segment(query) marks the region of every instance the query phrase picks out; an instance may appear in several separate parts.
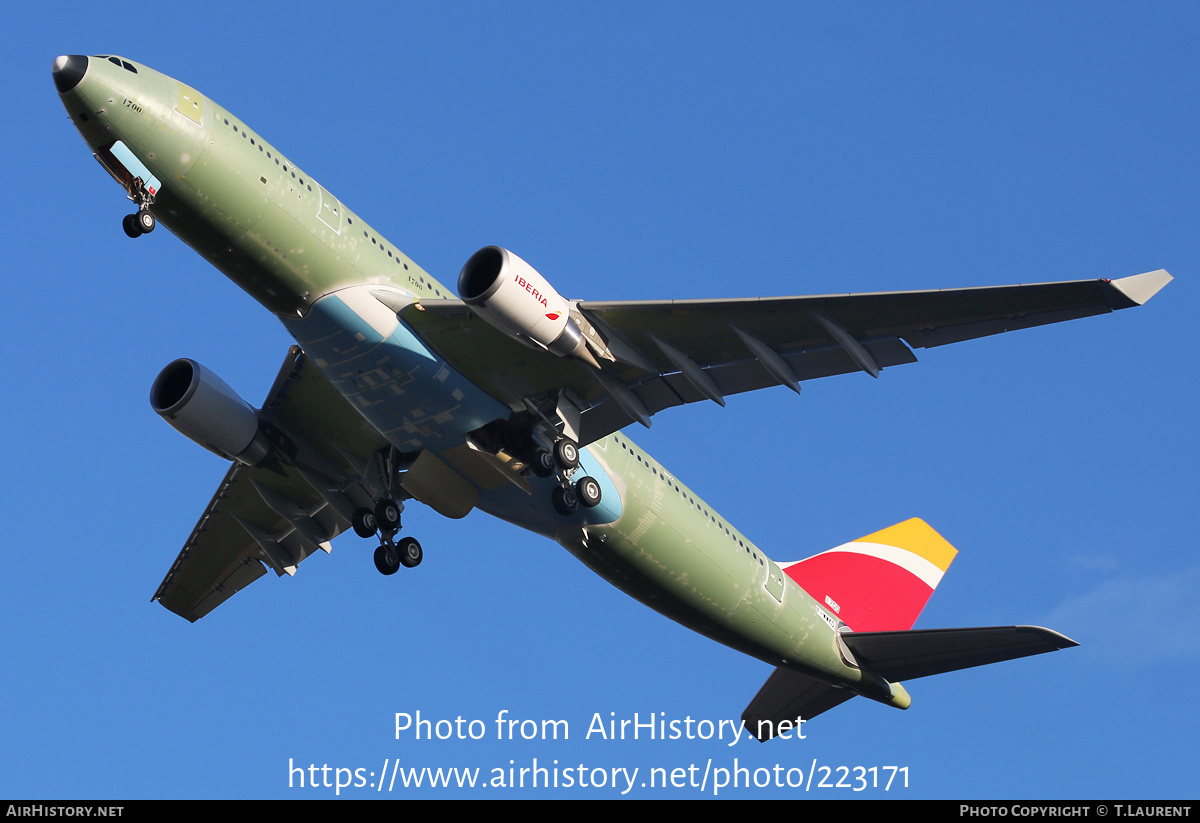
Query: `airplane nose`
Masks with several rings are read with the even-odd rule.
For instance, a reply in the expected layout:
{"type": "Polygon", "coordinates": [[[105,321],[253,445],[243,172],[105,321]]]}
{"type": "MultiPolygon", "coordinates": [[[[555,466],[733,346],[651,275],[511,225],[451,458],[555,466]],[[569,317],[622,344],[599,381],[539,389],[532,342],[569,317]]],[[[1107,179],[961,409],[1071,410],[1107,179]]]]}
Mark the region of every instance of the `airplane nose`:
{"type": "Polygon", "coordinates": [[[60,94],[68,92],[75,88],[82,79],[88,68],[88,57],[79,55],[63,55],[56,58],[52,67],[52,73],[55,85],[60,94]]]}

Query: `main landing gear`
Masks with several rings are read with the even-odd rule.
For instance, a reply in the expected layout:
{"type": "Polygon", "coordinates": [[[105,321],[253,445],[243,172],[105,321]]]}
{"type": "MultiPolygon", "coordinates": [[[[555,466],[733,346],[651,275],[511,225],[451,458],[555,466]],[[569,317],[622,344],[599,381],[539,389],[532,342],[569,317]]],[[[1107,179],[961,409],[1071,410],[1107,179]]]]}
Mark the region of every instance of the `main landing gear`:
{"type": "Polygon", "coordinates": [[[382,575],[393,575],[401,566],[412,568],[420,564],[423,558],[422,545],[413,537],[398,537],[405,503],[395,498],[408,496],[396,485],[398,474],[412,462],[393,448],[387,448],[373,458],[366,473],[379,475],[372,494],[377,495],[373,507],[363,507],[354,511],[351,517],[351,525],[356,534],[365,539],[379,538],[380,543],[373,556],[375,566],[382,575]]]}
{"type": "Polygon", "coordinates": [[[356,534],[367,539],[378,536],[382,544],[374,551],[374,562],[378,571],[385,575],[394,574],[401,566],[413,568],[420,564],[423,558],[423,552],[420,543],[413,537],[395,538],[401,526],[401,515],[404,505],[388,497],[377,501],[374,509],[360,508],[352,515],[352,525],[356,534]]]}
{"type": "Polygon", "coordinates": [[[588,508],[596,506],[601,500],[602,494],[600,484],[595,478],[585,475],[576,480],[572,479],[580,467],[579,448],[576,442],[569,438],[563,437],[555,441],[553,451],[542,451],[537,454],[533,462],[535,475],[547,478],[557,470],[559,477],[559,484],[552,490],[552,503],[557,513],[567,516],[575,512],[581,504],[588,508]]]}

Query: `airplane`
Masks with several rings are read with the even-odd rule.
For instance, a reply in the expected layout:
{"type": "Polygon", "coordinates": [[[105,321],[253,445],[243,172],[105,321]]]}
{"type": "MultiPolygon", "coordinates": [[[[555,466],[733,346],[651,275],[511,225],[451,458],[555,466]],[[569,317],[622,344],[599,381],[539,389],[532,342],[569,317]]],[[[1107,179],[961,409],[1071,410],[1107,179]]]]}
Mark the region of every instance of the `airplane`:
{"type": "Polygon", "coordinates": [[[1022,626],[913,630],[914,623],[957,553],[951,544],[920,519],[907,520],[796,563],[776,562],[623,433],[673,406],[710,401],[722,407],[730,395],[824,377],[914,363],[914,350],[1143,305],[1173,278],[1163,269],[1127,277],[981,288],[743,299],[596,301],[566,299],[526,261],[501,246],[484,246],[465,262],[454,294],[244,122],[193,88],[139,63],[114,55],[63,55],[53,60],[52,78],[73,126],[136,207],[121,226],[130,239],[153,233],[160,222],[277,317],[295,340],[260,408],[253,407],[208,368],[188,358],[168,363],[151,386],[151,406],[175,429],[232,464],[152,599],[193,623],[270,570],[284,577],[346,529],[375,542],[374,564],[385,576],[421,564],[423,547],[401,531],[404,508],[414,500],[451,519],[477,509],[554,540],[614,586],[687,628],[776,667],[742,715],[747,732],[764,742],[858,695],[903,710],[912,701],[902,681],[1067,648],[1078,644],[1049,628],[1022,626]]]}

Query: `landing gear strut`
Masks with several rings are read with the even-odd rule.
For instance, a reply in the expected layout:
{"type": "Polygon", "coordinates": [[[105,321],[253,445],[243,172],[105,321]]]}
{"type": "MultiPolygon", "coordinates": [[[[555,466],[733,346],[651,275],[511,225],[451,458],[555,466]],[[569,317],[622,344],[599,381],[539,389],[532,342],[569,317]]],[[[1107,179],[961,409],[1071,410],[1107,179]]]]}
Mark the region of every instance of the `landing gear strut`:
{"type": "Polygon", "coordinates": [[[147,190],[141,178],[134,179],[130,187],[129,199],[138,205],[138,211],[123,218],[122,225],[124,232],[131,238],[135,238],[153,231],[156,226],[156,217],[149,211],[149,207],[154,201],[154,195],[147,190]]]}

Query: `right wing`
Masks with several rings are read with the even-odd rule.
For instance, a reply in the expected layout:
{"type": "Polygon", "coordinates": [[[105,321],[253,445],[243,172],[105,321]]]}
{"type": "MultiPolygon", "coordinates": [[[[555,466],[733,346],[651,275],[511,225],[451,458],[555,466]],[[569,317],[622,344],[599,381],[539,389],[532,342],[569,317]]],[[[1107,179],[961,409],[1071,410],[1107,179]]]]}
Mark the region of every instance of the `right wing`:
{"type": "Polygon", "coordinates": [[[373,500],[373,456],[386,444],[297,348],[292,347],[262,408],[262,417],[298,454],[288,456],[298,459],[251,467],[234,462],[154,596],[164,607],[194,622],[271,569],[279,575],[294,573],[298,564],[318,549],[329,551],[329,540],[349,527],[353,511],[373,500]]]}

